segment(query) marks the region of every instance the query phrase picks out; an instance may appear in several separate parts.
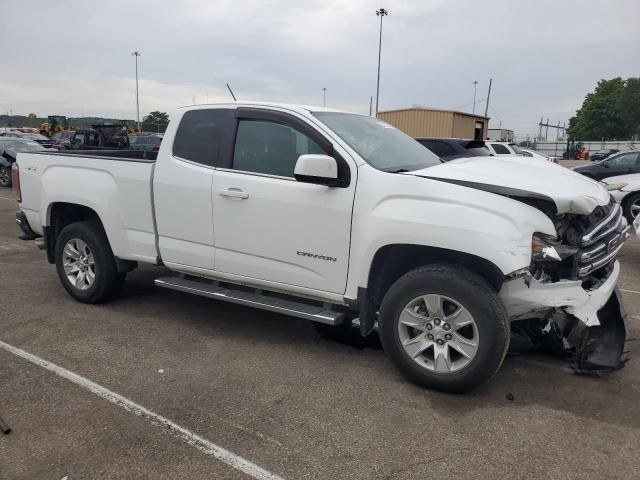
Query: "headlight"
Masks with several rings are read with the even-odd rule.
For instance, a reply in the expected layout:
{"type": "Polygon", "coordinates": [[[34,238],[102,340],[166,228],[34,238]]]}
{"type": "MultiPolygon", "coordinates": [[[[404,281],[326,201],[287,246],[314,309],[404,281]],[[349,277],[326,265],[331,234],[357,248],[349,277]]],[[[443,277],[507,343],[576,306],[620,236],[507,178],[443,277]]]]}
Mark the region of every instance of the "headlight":
{"type": "Polygon", "coordinates": [[[555,237],[541,233],[535,233],[532,238],[532,259],[540,261],[560,261],[578,252],[578,249],[573,247],[561,244],[555,237]]]}
{"type": "Polygon", "coordinates": [[[608,184],[606,187],[608,191],[621,190],[629,184],[625,183],[617,183],[615,184],[608,184]]]}

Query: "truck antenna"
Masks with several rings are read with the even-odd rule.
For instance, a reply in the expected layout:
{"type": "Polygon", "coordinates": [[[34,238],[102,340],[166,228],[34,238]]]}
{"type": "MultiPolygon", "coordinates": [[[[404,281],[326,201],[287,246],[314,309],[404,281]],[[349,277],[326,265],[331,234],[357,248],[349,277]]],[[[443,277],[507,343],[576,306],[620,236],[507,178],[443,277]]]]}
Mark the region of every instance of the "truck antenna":
{"type": "Polygon", "coordinates": [[[237,100],[231,88],[227,82],[226,85],[231,95],[234,100],[234,101],[238,101],[237,100]]]}

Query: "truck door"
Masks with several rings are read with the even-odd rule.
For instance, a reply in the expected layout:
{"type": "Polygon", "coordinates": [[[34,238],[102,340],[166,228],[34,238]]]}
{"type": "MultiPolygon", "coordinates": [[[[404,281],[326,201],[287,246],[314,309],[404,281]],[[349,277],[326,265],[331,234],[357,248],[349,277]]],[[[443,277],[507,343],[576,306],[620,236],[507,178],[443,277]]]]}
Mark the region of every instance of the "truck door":
{"type": "Polygon", "coordinates": [[[350,239],[352,207],[355,189],[356,169],[344,152],[340,159],[352,177],[347,188],[334,188],[295,181],[293,176],[295,163],[301,154],[326,153],[333,148],[331,143],[302,119],[279,111],[239,108],[236,115],[238,120],[233,155],[227,168],[217,168],[213,179],[213,210],[217,271],[252,278],[328,292],[343,293],[346,286],[350,239]]]}
{"type": "Polygon", "coordinates": [[[185,267],[193,271],[202,270],[212,270],[214,266],[214,232],[212,202],[212,185],[214,166],[225,153],[222,138],[229,138],[233,137],[234,117],[234,110],[208,108],[187,111],[177,122],[171,122],[158,156],[153,181],[153,196],[157,227],[159,250],[164,263],[177,269],[185,267]],[[166,141],[173,138],[173,143],[166,141]]]}

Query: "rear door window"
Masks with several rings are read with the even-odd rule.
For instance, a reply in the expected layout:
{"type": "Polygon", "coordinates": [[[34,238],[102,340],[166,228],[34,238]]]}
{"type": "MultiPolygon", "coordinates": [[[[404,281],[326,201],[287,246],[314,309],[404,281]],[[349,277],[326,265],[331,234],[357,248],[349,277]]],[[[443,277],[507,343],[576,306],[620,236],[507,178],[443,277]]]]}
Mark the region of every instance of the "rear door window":
{"type": "Polygon", "coordinates": [[[222,166],[229,154],[230,139],[233,135],[234,117],[234,110],[228,109],[200,109],[186,112],[182,118],[176,133],[173,145],[173,155],[180,158],[208,166],[222,166]]]}

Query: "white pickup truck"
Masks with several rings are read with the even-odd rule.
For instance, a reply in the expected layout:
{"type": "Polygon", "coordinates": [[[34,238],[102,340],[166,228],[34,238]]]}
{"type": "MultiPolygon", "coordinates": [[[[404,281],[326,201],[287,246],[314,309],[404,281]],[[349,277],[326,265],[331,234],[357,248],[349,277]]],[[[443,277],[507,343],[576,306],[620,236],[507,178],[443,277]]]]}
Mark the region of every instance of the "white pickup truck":
{"type": "Polygon", "coordinates": [[[173,115],[156,160],[111,157],[107,152],[20,154],[13,172],[19,205],[17,220],[28,239],[39,241],[69,294],[81,302],[96,303],[110,298],[123,284],[126,273],[141,263],[164,265],[177,274],[154,281],[160,287],[261,308],[335,326],[355,325],[366,336],[377,327],[385,351],[408,378],[423,386],[458,393],[481,384],[497,372],[510,346],[518,351],[550,346],[571,354],[577,372],[601,374],[623,367],[627,327],[616,283],[620,268],[616,258],[630,230],[619,208],[602,185],[558,165],[515,158],[469,157],[446,163],[399,130],[374,118],[334,110],[276,104],[239,103],[183,107],[173,115]]]}

